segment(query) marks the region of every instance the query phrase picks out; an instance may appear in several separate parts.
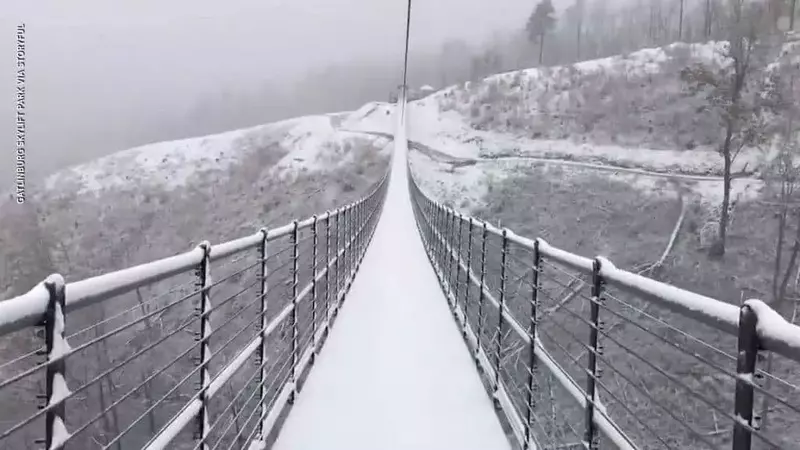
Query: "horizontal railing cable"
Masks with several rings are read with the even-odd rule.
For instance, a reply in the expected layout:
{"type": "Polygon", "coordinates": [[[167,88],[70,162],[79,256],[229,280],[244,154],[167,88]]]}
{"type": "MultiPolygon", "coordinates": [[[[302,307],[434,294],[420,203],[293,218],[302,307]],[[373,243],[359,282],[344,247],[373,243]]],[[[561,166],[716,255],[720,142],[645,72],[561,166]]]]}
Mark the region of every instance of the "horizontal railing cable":
{"type": "Polygon", "coordinates": [[[554,247],[539,239],[529,239],[442,205],[422,193],[409,164],[409,189],[419,232],[448,303],[485,377],[501,416],[509,423],[521,448],[567,448],[579,442],[585,448],[716,448],[732,441],[734,450],[749,450],[754,439],[771,448],[793,448],[800,419],[800,393],[797,366],[800,361],[800,329],[758,300],[748,300],[739,307],[614,267],[605,257],[587,258],[554,247]],[[769,365],[760,366],[766,352],[771,352],[769,365]],[[766,423],[776,413],[782,420],[766,423]],[[755,397],[764,401],[758,412],[755,397]]]}
{"type": "Polygon", "coordinates": [[[42,443],[50,450],[65,448],[170,448],[191,439],[195,448],[241,445],[254,439],[265,440],[276,428],[282,413],[298,394],[300,376],[310,369],[347,294],[374,232],[384,203],[389,180],[389,171],[360,200],[330,211],[218,245],[203,242],[190,252],[68,284],[55,274],[21,296],[0,302],[0,337],[31,327],[41,330],[45,343],[0,362],[0,399],[45,384],[45,393],[36,396],[45,403],[33,412],[20,411],[14,421],[0,421],[0,447],[23,448],[42,443]],[[182,431],[194,420],[195,426],[190,436],[182,431]],[[78,323],[78,331],[68,333],[67,326],[78,323]],[[233,425],[235,437],[229,441],[233,425]]]}

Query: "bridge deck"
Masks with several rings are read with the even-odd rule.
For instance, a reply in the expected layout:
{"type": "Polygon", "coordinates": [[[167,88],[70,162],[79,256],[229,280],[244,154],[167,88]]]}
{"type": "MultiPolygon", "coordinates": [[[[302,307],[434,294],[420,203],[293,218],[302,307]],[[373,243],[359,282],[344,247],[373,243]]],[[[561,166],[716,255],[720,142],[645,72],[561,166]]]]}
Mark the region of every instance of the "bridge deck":
{"type": "Polygon", "coordinates": [[[274,448],[280,450],[365,449],[439,449],[447,448],[491,450],[510,447],[441,291],[426,255],[415,224],[406,179],[406,141],[398,136],[393,163],[392,176],[384,210],[374,237],[333,330],[278,438],[274,448]]]}

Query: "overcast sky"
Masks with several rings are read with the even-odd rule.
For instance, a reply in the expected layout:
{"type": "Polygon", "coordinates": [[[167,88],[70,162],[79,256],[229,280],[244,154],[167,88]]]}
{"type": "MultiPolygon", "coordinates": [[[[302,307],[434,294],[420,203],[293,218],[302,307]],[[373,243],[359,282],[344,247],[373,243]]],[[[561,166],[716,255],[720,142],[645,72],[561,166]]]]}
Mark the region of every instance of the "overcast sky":
{"type": "MultiPolygon", "coordinates": [[[[406,1],[402,0],[56,0],[19,1],[3,0],[0,40],[0,93],[5,100],[1,106],[0,138],[13,139],[14,52],[16,24],[23,21],[27,24],[28,104],[28,151],[33,171],[48,171],[80,159],[121,149],[123,131],[135,126],[136,117],[169,109],[187,108],[200,97],[223,89],[240,88],[246,90],[274,80],[289,80],[301,76],[305,70],[334,62],[369,59],[402,59],[406,1]]],[[[412,7],[412,51],[433,48],[449,38],[460,38],[476,43],[488,37],[493,31],[520,27],[532,10],[536,0],[417,0],[412,7]]],[[[12,167],[14,159],[1,155],[0,166],[12,167]]],[[[13,148],[13,142],[5,142],[1,148],[13,148]]],[[[10,170],[4,168],[0,183],[10,170]]]]}

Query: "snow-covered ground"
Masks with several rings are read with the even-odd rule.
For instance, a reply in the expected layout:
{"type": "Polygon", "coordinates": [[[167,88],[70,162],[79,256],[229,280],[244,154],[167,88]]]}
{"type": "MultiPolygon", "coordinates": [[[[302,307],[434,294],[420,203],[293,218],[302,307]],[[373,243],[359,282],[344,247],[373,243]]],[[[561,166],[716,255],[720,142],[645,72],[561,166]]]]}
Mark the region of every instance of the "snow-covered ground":
{"type": "MultiPolygon", "coordinates": [[[[476,164],[460,166],[433,159],[419,152],[413,152],[410,157],[412,169],[425,190],[439,200],[451,204],[457,208],[463,208],[467,211],[479,206],[485,206],[484,197],[490,186],[530,167],[543,167],[546,174],[549,169],[560,169],[554,176],[558,177],[571,176],[580,176],[592,173],[600,173],[612,180],[620,181],[649,194],[674,196],[673,182],[680,183],[701,202],[713,205],[718,204],[722,198],[722,181],[717,177],[691,177],[667,176],[657,173],[648,173],[643,171],[616,169],[612,167],[575,163],[571,161],[547,160],[542,161],[523,158],[514,158],[490,160],[479,160],[476,164]]],[[[752,178],[743,178],[732,181],[732,199],[747,200],[758,197],[764,185],[762,181],[752,178]]]]}
{"type": "MultiPolygon", "coordinates": [[[[414,171],[419,174],[421,183],[438,198],[459,206],[479,205],[488,187],[514,172],[532,166],[559,167],[558,176],[596,171],[654,195],[675,195],[673,182],[678,182],[703,202],[714,204],[722,200],[722,159],[711,145],[697,145],[693,148],[631,145],[643,130],[624,123],[639,120],[640,111],[658,110],[660,100],[672,102],[666,112],[643,121],[645,144],[653,133],[680,133],[668,127],[677,116],[689,130],[714,128],[708,124],[694,123],[684,117],[693,115],[695,105],[681,93],[680,68],[692,63],[702,63],[710,67],[722,67],[730,62],[724,55],[727,42],[710,42],[705,44],[677,44],[560,67],[538,68],[494,75],[478,82],[452,86],[423,99],[409,104],[409,138],[434,150],[459,158],[474,159],[475,165],[458,166],[435,160],[414,152],[411,159],[414,171]],[[620,134],[630,134],[616,144],[605,142],[596,130],[582,133],[572,130],[573,122],[585,119],[574,113],[591,108],[587,103],[592,95],[608,99],[617,110],[598,108],[598,116],[619,115],[620,134]],[[556,117],[552,128],[562,127],[565,138],[554,139],[548,132],[528,125],[543,117],[556,117]],[[587,90],[588,81],[608,84],[608,97],[587,90]],[[484,115],[492,119],[488,122],[480,122],[484,115]],[[647,131],[648,120],[656,127],[647,131]],[[653,92],[662,89],[667,93],[653,92]]],[[[733,172],[742,175],[733,181],[733,199],[750,199],[759,195],[764,185],[758,173],[770,155],[758,149],[745,149],[733,163],[733,172]]],[[[614,122],[602,125],[615,129],[614,122]]],[[[784,48],[784,54],[791,49],[791,43],[784,48]]],[[[718,142],[709,134],[710,142],[718,142]]]]}
{"type": "MultiPolygon", "coordinates": [[[[374,123],[380,123],[375,113],[365,117],[363,109],[352,113],[301,117],[274,123],[207,136],[150,144],[126,150],[57,172],[45,179],[45,188],[49,190],[60,189],[68,185],[77,187],[79,194],[98,193],[104,190],[129,186],[159,186],[168,191],[186,185],[193,176],[204,172],[215,171],[221,174],[248,155],[258,151],[279,152],[280,161],[272,168],[275,175],[288,176],[301,171],[311,172],[331,169],[351,162],[352,153],[347,151],[353,140],[364,139],[364,135],[340,130],[339,122],[347,123],[357,129],[370,127],[374,123]]],[[[388,105],[376,103],[367,106],[388,112],[388,105]]],[[[373,137],[377,146],[384,146],[389,140],[373,137]]]]}
{"type": "Polygon", "coordinates": [[[94,192],[131,183],[146,184],[161,184],[168,189],[183,185],[192,174],[213,168],[224,170],[237,160],[238,156],[233,150],[235,143],[247,136],[251,136],[278,131],[278,125],[266,125],[207,136],[150,144],[118,152],[87,163],[75,166],[56,173],[48,177],[45,182],[46,189],[52,190],[70,182],[79,182],[82,186],[81,193],[94,192]]]}
{"type": "MultiPolygon", "coordinates": [[[[458,113],[451,111],[440,112],[434,97],[411,104],[409,109],[410,125],[409,138],[457,157],[470,158],[491,158],[509,156],[539,158],[562,159],[624,167],[634,167],[656,172],[666,173],[707,175],[718,174],[721,168],[722,160],[718,153],[705,150],[663,150],[576,142],[571,140],[531,139],[508,133],[473,129],[458,113]]],[[[764,156],[761,152],[754,150],[740,154],[734,165],[734,172],[754,169],[762,163],[764,156]]]]}
{"type": "MultiPolygon", "coordinates": [[[[708,117],[695,113],[697,98],[684,96],[685,87],[680,80],[680,68],[696,63],[718,68],[729,63],[723,53],[727,45],[724,41],[703,44],[674,44],[661,48],[644,49],[633,53],[557,67],[537,68],[494,75],[481,81],[452,86],[409,105],[409,135],[411,139],[455,156],[472,158],[510,156],[561,159],[642,169],[656,172],[708,175],[721,173],[722,160],[711,144],[718,141],[708,117]],[[667,146],[671,140],[680,141],[682,145],[667,146]]],[[[758,149],[745,149],[734,162],[733,171],[754,171],[764,163],[765,155],[758,149]]]]}

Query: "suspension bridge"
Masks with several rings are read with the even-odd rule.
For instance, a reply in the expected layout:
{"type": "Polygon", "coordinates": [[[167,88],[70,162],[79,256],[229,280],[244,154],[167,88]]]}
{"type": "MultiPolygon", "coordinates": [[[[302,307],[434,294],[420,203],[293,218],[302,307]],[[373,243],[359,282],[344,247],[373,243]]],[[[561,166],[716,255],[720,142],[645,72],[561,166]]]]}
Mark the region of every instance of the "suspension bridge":
{"type": "Polygon", "coordinates": [[[0,363],[0,396],[5,410],[0,427],[0,448],[207,449],[382,449],[759,448],[797,448],[791,428],[800,414],[797,364],[800,360],[800,331],[758,299],[735,306],[618,269],[605,258],[588,259],[497,227],[439,204],[422,192],[409,168],[403,102],[398,104],[394,151],[387,173],[361,200],[329,212],[217,245],[204,242],[188,253],[69,284],[54,274],[24,295],[0,302],[0,337],[32,345],[0,363]],[[766,403],[773,420],[764,427],[759,406],[766,403]]]}
{"type": "MultiPolygon", "coordinates": [[[[230,450],[393,449],[716,449],[797,448],[800,441],[800,329],[758,299],[730,303],[691,292],[618,268],[605,257],[586,258],[464,214],[433,200],[419,186],[408,160],[405,89],[396,105],[392,160],[384,176],[358,202],[221,244],[202,243],[188,253],[71,283],[55,273],[23,295],[0,302],[0,449],[230,450]]],[[[403,86],[407,88],[408,46],[412,4],[408,1],[403,86]]]]}

